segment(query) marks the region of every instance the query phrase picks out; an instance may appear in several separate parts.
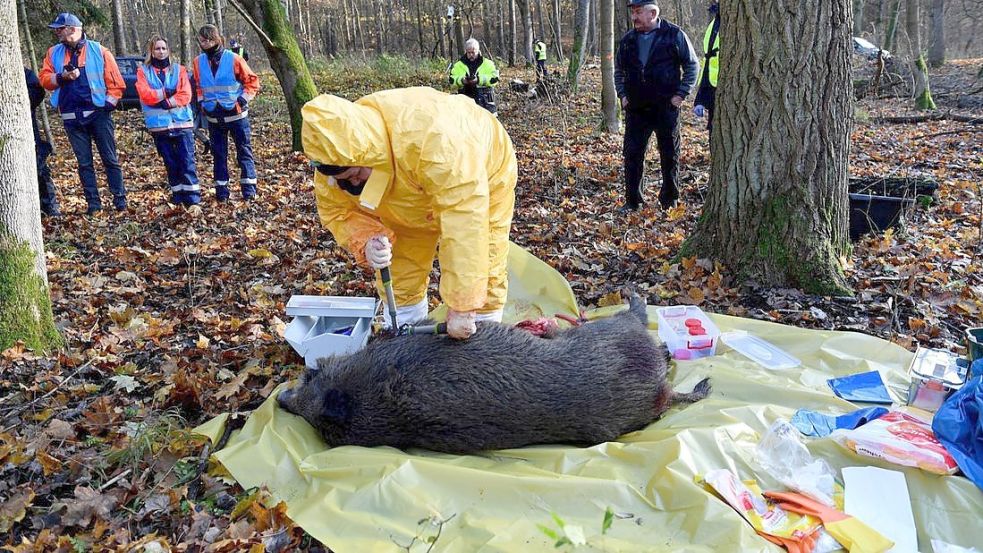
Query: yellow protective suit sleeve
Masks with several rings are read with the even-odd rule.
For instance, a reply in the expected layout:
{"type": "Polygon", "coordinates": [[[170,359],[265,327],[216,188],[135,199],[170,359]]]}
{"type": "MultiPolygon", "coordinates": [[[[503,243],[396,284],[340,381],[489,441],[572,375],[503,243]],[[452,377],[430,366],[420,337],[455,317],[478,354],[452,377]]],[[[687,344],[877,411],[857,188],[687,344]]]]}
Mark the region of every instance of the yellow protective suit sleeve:
{"type": "Polygon", "coordinates": [[[438,252],[441,275],[439,289],[441,297],[453,311],[472,311],[481,308],[487,302],[489,264],[489,184],[485,163],[487,152],[468,150],[467,146],[475,143],[465,137],[461,128],[439,123],[428,132],[420,149],[418,172],[421,178],[420,184],[432,199],[435,219],[439,222],[440,234],[438,252]]]}
{"type": "Polygon", "coordinates": [[[395,234],[378,220],[359,208],[358,198],[345,192],[329,181],[329,177],[315,171],[315,197],[318,214],[322,225],[330,231],[337,242],[354,256],[359,265],[367,266],[364,250],[365,243],[373,237],[381,234],[387,236],[392,244],[396,242],[395,234]]]}

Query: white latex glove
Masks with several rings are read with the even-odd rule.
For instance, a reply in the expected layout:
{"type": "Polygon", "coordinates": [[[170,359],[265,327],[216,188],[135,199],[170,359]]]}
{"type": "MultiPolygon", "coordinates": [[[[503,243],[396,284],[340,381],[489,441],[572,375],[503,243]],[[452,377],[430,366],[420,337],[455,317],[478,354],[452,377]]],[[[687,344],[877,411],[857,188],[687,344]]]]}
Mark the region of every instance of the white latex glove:
{"type": "Polygon", "coordinates": [[[695,105],[693,109],[693,113],[696,117],[701,118],[705,116],[706,112],[706,110],[704,106],[700,105],[695,105]]]}
{"type": "Polygon", "coordinates": [[[460,312],[449,309],[447,319],[447,332],[450,337],[457,339],[467,339],[476,332],[476,326],[475,321],[476,311],[460,312]]]}
{"type": "Polygon", "coordinates": [[[387,267],[391,264],[392,256],[392,249],[388,237],[382,235],[371,238],[365,245],[365,256],[367,261],[372,269],[381,269],[387,267]]]}

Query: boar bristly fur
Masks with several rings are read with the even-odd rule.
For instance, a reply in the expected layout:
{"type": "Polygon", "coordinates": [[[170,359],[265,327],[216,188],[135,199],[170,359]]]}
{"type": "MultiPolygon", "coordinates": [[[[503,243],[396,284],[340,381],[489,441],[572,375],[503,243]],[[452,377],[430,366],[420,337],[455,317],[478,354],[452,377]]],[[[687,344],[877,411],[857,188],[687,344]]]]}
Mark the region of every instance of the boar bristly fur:
{"type": "Polygon", "coordinates": [[[667,380],[668,353],[649,336],[644,302],[634,294],[630,299],[630,309],[617,315],[559,332],[549,338],[538,337],[526,331],[499,323],[479,323],[476,334],[462,342],[445,336],[409,335],[374,341],[357,354],[321,359],[317,370],[308,370],[297,385],[279,395],[279,405],[315,426],[329,445],[416,447],[442,452],[461,453],[547,443],[589,445],[615,440],[620,435],[643,428],[661,416],[673,403],[698,401],[711,390],[706,378],[689,394],[674,394],[667,380]]]}

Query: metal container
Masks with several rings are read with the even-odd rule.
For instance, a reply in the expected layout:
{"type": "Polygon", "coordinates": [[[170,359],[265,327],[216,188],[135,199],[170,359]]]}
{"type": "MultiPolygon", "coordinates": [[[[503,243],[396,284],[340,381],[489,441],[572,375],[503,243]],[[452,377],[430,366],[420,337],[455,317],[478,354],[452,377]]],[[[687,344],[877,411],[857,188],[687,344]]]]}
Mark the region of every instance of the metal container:
{"type": "Polygon", "coordinates": [[[918,347],[909,369],[911,380],[908,392],[908,405],[929,411],[937,411],[950,393],[960,388],[966,381],[969,366],[957,355],[947,350],[924,348],[918,347]]]}

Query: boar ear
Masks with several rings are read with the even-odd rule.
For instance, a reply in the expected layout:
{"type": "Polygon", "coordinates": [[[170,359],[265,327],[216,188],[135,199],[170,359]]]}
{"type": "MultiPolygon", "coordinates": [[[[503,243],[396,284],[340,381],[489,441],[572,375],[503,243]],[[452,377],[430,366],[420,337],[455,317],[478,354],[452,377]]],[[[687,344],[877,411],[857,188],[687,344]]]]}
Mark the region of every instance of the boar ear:
{"type": "Polygon", "coordinates": [[[344,423],[350,418],[353,407],[353,401],[350,395],[338,389],[329,389],[324,394],[322,403],[321,418],[336,423],[344,423]]]}

